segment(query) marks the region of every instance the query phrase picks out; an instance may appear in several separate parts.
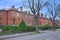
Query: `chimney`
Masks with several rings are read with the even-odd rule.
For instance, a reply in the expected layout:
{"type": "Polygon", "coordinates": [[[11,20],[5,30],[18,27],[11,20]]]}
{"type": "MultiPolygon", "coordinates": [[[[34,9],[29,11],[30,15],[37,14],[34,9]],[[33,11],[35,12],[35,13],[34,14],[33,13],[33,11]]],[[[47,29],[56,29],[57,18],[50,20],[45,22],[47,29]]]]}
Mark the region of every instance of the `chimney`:
{"type": "Polygon", "coordinates": [[[20,11],[23,12],[23,7],[20,7],[20,11]]]}
{"type": "Polygon", "coordinates": [[[50,20],[53,20],[51,19],[53,18],[49,17],[50,20]]]}
{"type": "Polygon", "coordinates": [[[14,4],[11,9],[14,10],[14,4]]]}
{"type": "Polygon", "coordinates": [[[47,16],[48,15],[45,15],[45,19],[47,16]]]}
{"type": "Polygon", "coordinates": [[[43,13],[41,13],[41,17],[43,17],[43,13]]]}
{"type": "Polygon", "coordinates": [[[30,14],[30,11],[28,11],[28,14],[30,14]]]}

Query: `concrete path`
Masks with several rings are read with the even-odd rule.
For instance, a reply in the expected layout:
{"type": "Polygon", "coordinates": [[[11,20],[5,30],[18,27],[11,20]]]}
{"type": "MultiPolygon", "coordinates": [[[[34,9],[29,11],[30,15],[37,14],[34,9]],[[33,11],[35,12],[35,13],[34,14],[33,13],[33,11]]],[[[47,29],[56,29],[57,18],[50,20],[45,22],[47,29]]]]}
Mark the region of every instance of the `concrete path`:
{"type": "Polygon", "coordinates": [[[13,34],[12,35],[3,35],[3,36],[0,36],[0,40],[52,40],[53,39],[53,40],[56,40],[54,38],[56,38],[57,37],[58,39],[59,40],[60,37],[60,29],[59,30],[53,31],[52,30],[46,30],[46,31],[39,31],[43,33],[39,33],[39,34],[34,34],[34,32],[21,33],[20,35],[19,33],[13,34]],[[57,36],[57,35],[59,35],[57,36]],[[34,35],[33,34],[34,34],[34,35]],[[56,36],[56,37],[55,36],[56,36]],[[53,38],[54,37],[54,38],[53,38]]]}
{"type": "Polygon", "coordinates": [[[4,35],[0,36],[0,40],[5,39],[11,38],[20,37],[30,35],[34,34],[36,32],[28,32],[24,33],[17,33],[9,35],[4,35]]]}

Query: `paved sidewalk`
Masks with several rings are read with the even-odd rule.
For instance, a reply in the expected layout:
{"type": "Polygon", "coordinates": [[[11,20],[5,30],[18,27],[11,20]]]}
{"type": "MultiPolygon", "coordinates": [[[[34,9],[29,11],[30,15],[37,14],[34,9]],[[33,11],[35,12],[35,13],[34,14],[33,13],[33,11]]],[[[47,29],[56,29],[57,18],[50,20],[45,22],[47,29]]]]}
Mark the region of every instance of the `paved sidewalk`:
{"type": "MultiPolygon", "coordinates": [[[[20,37],[29,35],[36,34],[36,32],[28,32],[24,33],[17,33],[9,35],[4,35],[0,36],[0,40],[5,39],[17,37],[20,37]]],[[[45,33],[54,32],[52,30],[48,30],[42,31],[40,29],[40,33],[45,33]]]]}
{"type": "Polygon", "coordinates": [[[17,33],[8,35],[4,35],[0,36],[0,40],[3,39],[5,39],[17,37],[25,36],[35,34],[37,32],[28,32],[24,33],[17,33]]]}

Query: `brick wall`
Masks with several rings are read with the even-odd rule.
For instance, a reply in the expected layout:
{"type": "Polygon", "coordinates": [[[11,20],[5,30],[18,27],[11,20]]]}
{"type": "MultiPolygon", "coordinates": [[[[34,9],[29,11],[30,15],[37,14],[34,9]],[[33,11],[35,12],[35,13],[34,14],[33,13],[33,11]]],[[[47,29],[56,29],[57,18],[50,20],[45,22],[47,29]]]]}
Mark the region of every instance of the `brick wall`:
{"type": "MultiPolygon", "coordinates": [[[[25,14],[22,12],[14,10],[0,10],[0,14],[2,14],[2,16],[0,18],[0,25],[17,25],[21,22],[22,18],[25,22],[26,24],[27,25],[29,26],[34,25],[34,16],[30,14],[25,13],[25,14]]],[[[38,20],[39,27],[40,26],[47,24],[51,26],[52,26],[52,24],[51,20],[47,19],[48,18],[39,17],[38,20]]],[[[59,27],[60,25],[60,21],[56,21],[56,23],[59,27]]]]}

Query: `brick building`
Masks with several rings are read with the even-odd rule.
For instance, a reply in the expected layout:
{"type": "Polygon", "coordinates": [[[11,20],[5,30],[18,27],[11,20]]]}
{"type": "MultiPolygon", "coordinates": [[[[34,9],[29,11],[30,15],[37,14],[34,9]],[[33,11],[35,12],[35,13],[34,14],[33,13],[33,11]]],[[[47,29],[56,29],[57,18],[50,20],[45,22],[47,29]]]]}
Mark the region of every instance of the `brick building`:
{"type": "MultiPolygon", "coordinates": [[[[12,8],[8,10],[0,10],[0,25],[17,25],[21,22],[22,18],[25,22],[27,26],[28,24],[29,26],[34,25],[34,17],[31,13],[30,15],[30,12],[26,13],[28,12],[23,12],[23,8],[21,7],[20,6],[20,10],[15,9],[13,5],[12,8]]],[[[39,26],[46,25],[44,24],[52,25],[52,23],[50,19],[46,18],[46,15],[44,18],[42,13],[38,18],[38,22],[39,26]]],[[[60,21],[56,21],[56,25],[60,26],[60,21]]]]}

